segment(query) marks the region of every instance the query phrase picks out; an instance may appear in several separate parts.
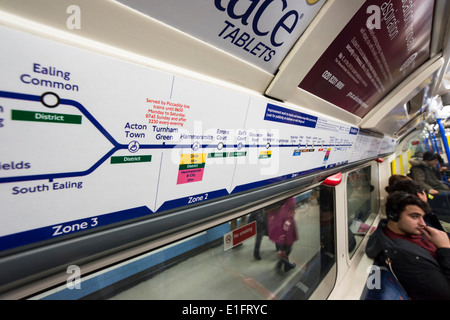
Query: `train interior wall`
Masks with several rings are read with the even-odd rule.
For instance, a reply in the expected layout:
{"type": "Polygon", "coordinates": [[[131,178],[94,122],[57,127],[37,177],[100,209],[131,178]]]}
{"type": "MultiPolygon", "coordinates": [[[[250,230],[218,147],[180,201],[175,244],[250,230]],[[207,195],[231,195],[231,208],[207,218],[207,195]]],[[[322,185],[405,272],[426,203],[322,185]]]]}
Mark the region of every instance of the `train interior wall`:
{"type": "MultiPolygon", "coordinates": [[[[334,50],[348,50],[350,43],[358,49],[356,37],[376,38],[366,25],[366,9],[373,1],[308,0],[289,12],[279,3],[253,1],[259,15],[271,6],[280,17],[267,41],[282,46],[276,32],[290,32],[289,19],[309,18],[277,65],[264,65],[264,58],[247,61],[235,42],[225,49],[181,28],[195,28],[195,21],[209,17],[183,7],[183,0],[173,14],[194,14],[182,27],[170,18],[175,0],[154,14],[137,1],[87,0],[0,0],[0,32],[7,46],[1,58],[5,72],[0,81],[0,130],[9,133],[2,142],[12,157],[2,160],[0,185],[6,203],[0,251],[0,299],[63,300],[88,299],[303,299],[358,300],[364,290],[372,261],[364,253],[365,244],[384,213],[385,187],[391,174],[408,174],[411,159],[418,151],[433,150],[448,160],[445,147],[446,133],[435,125],[437,119],[446,120],[450,115],[442,111],[448,86],[450,43],[448,39],[450,4],[442,0],[422,2],[424,19],[417,54],[403,57],[398,80],[387,89],[374,89],[369,108],[352,94],[352,103],[361,103],[355,110],[334,102],[325,85],[333,82],[333,90],[345,86],[329,73],[320,73],[320,85],[313,72],[331,52],[339,62],[346,60],[334,50]],[[287,259],[276,246],[262,226],[287,203],[292,203],[292,231],[296,236],[287,259]],[[168,102],[178,120],[169,125],[137,124],[163,111],[168,102]],[[361,31],[345,46],[338,42],[352,26],[361,31]],[[47,122],[62,121],[60,111],[73,128],[66,131],[47,122]],[[176,134],[195,137],[202,142],[187,140],[173,141],[176,134]],[[273,137],[259,145],[248,142],[252,138],[273,137]],[[146,170],[129,169],[122,163],[134,162],[146,170]],[[64,73],[51,63],[70,69],[63,86],[64,73]],[[12,162],[13,156],[28,157],[34,161],[12,162]],[[31,168],[32,178],[16,172],[31,168]],[[83,196],[69,198],[68,192],[77,192],[83,196]],[[42,118],[29,120],[30,111],[42,118]],[[191,177],[181,175],[194,167],[191,177]],[[31,195],[33,186],[43,193],[31,195]],[[53,237],[55,225],[61,237],[53,237]],[[235,235],[239,244],[229,243],[235,235]],[[73,184],[77,178],[85,184],[73,184]]],[[[238,20],[230,1],[213,1],[210,10],[238,20]]],[[[279,58],[267,46],[265,63],[279,58]]]]}

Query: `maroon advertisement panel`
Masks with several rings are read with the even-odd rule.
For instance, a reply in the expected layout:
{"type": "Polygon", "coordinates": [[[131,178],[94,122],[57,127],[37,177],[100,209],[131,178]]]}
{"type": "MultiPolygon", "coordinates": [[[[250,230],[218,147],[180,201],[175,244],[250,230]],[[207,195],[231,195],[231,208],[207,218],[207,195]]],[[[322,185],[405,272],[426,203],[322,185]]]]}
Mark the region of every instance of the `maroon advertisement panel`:
{"type": "Polygon", "coordinates": [[[360,117],[364,117],[384,96],[429,58],[430,41],[434,4],[434,0],[367,0],[342,31],[336,38],[298,86],[303,89],[360,117]]]}

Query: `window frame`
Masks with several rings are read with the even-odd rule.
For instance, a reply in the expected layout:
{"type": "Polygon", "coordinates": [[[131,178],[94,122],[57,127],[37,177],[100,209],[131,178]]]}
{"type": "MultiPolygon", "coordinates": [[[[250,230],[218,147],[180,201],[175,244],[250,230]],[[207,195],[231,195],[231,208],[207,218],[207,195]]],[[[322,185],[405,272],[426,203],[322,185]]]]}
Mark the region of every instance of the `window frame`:
{"type": "Polygon", "coordinates": [[[361,244],[364,243],[365,238],[368,236],[369,230],[373,227],[377,217],[381,209],[381,204],[380,175],[380,168],[378,163],[374,161],[363,164],[357,167],[352,168],[345,172],[345,177],[342,186],[346,201],[344,201],[343,215],[345,218],[345,225],[349,227],[345,229],[345,239],[349,239],[349,230],[350,226],[349,215],[349,198],[348,188],[349,178],[352,173],[362,170],[366,168],[370,168],[370,185],[374,187],[374,190],[370,192],[372,196],[370,198],[370,205],[371,205],[369,214],[364,222],[368,227],[367,231],[363,234],[354,236],[358,238],[354,249],[350,251],[349,241],[346,241],[345,250],[345,254],[347,258],[347,263],[349,264],[356,259],[358,251],[362,250],[361,244]],[[374,207],[371,206],[375,203],[374,207]],[[366,223],[367,220],[370,223],[366,223]]]}

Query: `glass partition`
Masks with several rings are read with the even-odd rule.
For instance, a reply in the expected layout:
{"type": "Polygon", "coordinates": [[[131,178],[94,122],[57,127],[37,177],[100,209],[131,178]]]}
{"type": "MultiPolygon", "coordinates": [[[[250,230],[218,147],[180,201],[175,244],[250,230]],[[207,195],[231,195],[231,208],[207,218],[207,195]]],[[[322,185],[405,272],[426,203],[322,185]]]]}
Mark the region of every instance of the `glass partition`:
{"type": "Polygon", "coordinates": [[[82,279],[75,291],[64,287],[36,298],[43,299],[138,299],[151,300],[155,299],[222,300],[295,299],[307,299],[317,291],[321,290],[321,282],[327,275],[327,284],[332,278],[332,283],[325,293],[321,292],[320,297],[327,297],[333,287],[335,276],[335,230],[334,189],[324,186],[319,186],[210,229],[152,251],[103,271],[82,279]]]}

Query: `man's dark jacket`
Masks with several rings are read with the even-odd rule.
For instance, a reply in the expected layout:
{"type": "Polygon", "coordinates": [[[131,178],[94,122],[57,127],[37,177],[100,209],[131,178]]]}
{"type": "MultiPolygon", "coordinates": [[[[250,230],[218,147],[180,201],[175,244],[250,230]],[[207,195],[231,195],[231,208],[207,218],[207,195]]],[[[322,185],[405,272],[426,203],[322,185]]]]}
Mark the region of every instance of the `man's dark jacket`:
{"type": "Polygon", "coordinates": [[[380,264],[386,265],[386,258],[390,259],[393,272],[400,282],[411,299],[424,300],[435,299],[450,299],[450,248],[438,248],[436,252],[437,257],[436,259],[425,249],[415,244],[403,239],[391,239],[387,237],[383,230],[387,223],[386,218],[380,221],[376,230],[370,237],[366,247],[366,254],[371,258],[376,259],[380,264]]]}

